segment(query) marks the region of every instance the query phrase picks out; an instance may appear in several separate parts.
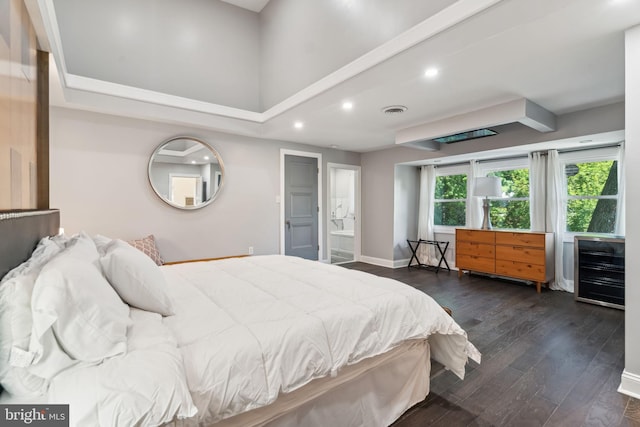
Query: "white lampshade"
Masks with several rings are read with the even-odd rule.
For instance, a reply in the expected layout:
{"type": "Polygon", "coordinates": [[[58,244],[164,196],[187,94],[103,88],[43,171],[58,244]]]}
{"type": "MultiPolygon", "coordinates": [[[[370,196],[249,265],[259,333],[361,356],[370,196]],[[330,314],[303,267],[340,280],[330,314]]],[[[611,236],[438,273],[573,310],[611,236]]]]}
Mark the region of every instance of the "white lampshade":
{"type": "Polygon", "coordinates": [[[484,197],[502,197],[501,179],[498,177],[492,177],[479,177],[475,179],[473,191],[473,196],[484,197]]]}

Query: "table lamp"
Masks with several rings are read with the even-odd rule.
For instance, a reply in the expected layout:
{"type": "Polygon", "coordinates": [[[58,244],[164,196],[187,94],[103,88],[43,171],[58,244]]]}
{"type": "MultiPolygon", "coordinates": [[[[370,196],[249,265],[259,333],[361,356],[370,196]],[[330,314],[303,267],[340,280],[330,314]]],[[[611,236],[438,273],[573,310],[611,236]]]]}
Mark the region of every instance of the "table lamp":
{"type": "Polygon", "coordinates": [[[484,215],[482,229],[488,230],[492,229],[490,217],[490,204],[489,197],[498,197],[502,196],[501,179],[498,177],[480,177],[476,178],[474,184],[473,195],[479,197],[484,197],[483,204],[483,209],[484,215]]]}

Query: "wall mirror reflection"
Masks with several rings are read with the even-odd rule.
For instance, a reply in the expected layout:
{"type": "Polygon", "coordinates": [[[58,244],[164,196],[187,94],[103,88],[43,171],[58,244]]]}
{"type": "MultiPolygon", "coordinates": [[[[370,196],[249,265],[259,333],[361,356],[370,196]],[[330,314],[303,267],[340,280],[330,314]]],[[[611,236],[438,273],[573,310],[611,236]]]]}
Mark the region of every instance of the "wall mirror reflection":
{"type": "Polygon", "coordinates": [[[196,209],[204,207],[213,201],[221,190],[224,180],[224,167],[220,155],[208,144],[196,138],[180,136],[165,141],[154,151],[149,162],[148,173],[149,181],[155,193],[164,201],[174,207],[182,209],[196,209]]]}

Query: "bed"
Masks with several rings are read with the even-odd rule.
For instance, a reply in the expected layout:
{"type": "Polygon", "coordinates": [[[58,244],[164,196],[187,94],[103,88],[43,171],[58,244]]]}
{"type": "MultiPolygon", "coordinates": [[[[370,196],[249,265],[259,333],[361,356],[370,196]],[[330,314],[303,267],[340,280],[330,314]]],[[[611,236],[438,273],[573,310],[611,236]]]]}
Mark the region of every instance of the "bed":
{"type": "Polygon", "coordinates": [[[56,238],[59,212],[50,211],[0,218],[2,242],[11,228],[11,245],[4,244],[13,255],[1,275],[21,264],[35,250],[28,262],[39,267],[22,278],[11,271],[0,285],[0,346],[2,402],[40,402],[69,404],[71,425],[105,425],[240,426],[389,425],[412,406],[425,398],[429,391],[430,357],[463,379],[468,358],[480,363],[480,356],[463,331],[431,297],[397,281],[321,263],[277,255],[239,258],[156,267],[145,255],[120,241],[81,234],[70,239],[56,238]]]}

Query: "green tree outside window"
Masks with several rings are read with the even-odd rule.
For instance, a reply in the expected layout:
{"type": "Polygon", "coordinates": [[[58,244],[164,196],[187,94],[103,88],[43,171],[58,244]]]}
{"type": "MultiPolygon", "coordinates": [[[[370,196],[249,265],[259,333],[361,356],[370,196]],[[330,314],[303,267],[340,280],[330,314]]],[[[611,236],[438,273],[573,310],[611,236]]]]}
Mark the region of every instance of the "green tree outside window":
{"type": "Polygon", "coordinates": [[[445,226],[464,226],[466,222],[467,174],[459,174],[457,175],[445,175],[436,177],[434,216],[434,224],[445,226]]]}

